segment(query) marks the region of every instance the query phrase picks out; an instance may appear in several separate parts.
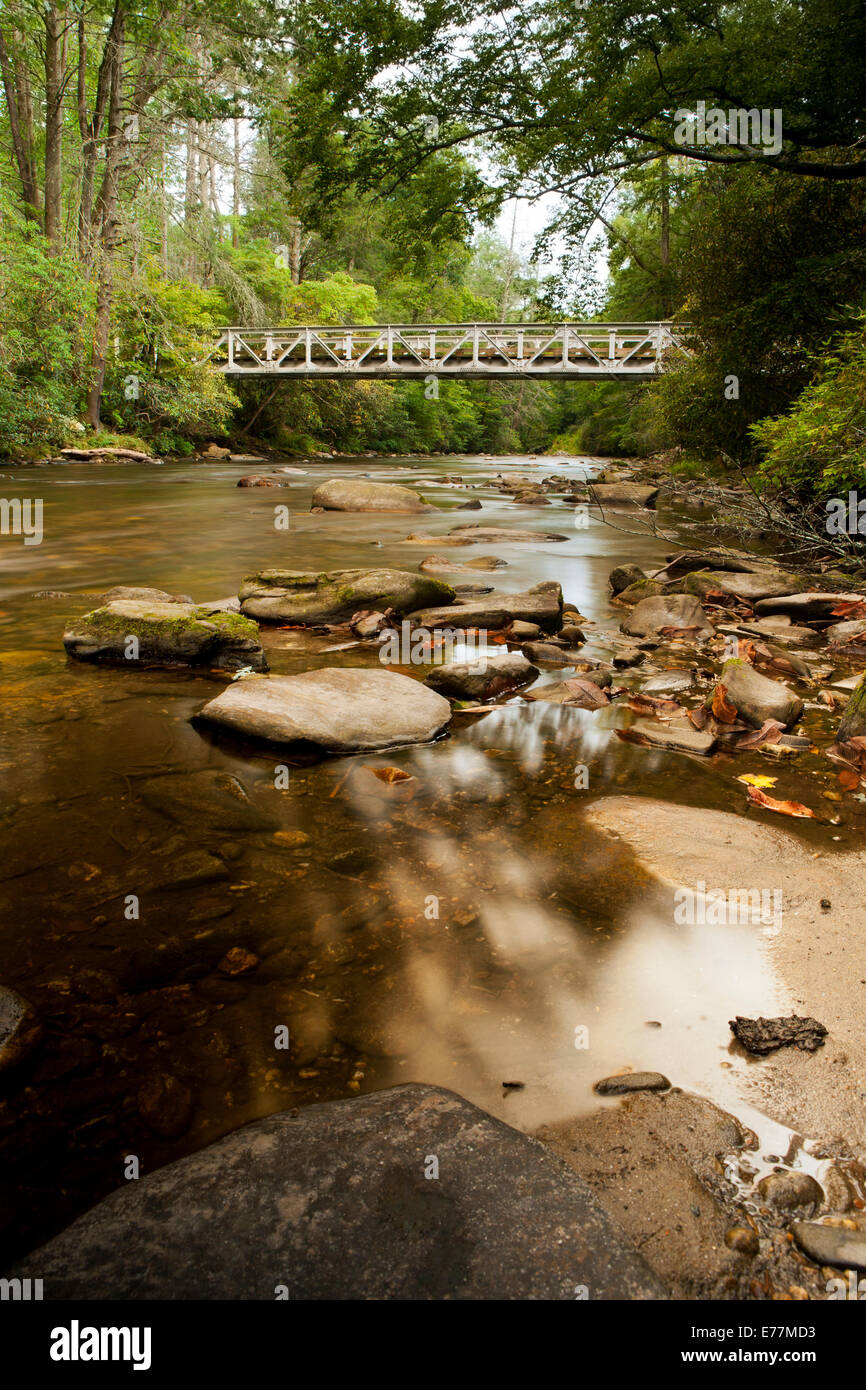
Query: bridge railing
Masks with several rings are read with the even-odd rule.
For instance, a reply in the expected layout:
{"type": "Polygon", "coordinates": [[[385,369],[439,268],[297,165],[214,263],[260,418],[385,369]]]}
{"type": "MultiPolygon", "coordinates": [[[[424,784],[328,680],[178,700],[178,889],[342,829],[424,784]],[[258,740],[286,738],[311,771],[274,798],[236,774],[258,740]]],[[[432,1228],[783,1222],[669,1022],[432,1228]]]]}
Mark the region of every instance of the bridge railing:
{"type": "Polygon", "coordinates": [[[518,376],[646,379],[660,372],[670,355],[688,354],[689,325],[661,321],[649,323],[522,323],[404,324],[345,326],[308,325],[267,328],[227,327],[222,331],[211,358],[228,375],[262,375],[348,377],[507,377],[518,376]]]}

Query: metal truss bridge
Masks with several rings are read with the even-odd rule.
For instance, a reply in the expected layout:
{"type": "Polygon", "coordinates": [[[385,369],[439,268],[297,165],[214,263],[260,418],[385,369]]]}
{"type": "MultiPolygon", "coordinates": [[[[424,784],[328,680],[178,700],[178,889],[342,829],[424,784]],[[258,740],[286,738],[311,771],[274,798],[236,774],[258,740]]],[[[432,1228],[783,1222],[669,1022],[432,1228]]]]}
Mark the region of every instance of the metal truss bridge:
{"type": "Polygon", "coordinates": [[[689,354],[688,326],[662,322],[626,323],[555,323],[478,323],[334,327],[224,328],[210,359],[225,375],[359,379],[396,378],[511,379],[621,380],[642,381],[654,378],[674,358],[689,354]]]}

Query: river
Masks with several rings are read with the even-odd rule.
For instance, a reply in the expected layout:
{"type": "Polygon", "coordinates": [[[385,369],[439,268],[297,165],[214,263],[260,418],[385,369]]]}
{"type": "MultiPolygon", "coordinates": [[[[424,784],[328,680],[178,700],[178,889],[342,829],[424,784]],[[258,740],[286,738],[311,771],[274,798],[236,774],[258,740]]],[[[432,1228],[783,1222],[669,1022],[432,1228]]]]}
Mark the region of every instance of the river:
{"type": "MultiPolygon", "coordinates": [[[[44,499],[44,541],[38,547],[3,538],[0,673],[4,863],[0,979],[33,1001],[45,1027],[45,1044],[23,1090],[7,1077],[0,1102],[0,1139],[6,1172],[1,1220],[9,1255],[36,1243],[119,1183],[129,1154],[147,1171],[262,1114],[410,1081],[441,1083],[525,1131],[598,1104],[590,1088],[596,1079],[628,1065],[675,1075],[677,1084],[734,1107],[746,1061],[730,1052],[727,1018],[786,1004],[760,931],[745,927],[680,929],[656,907],[646,872],[581,824],[588,798],[625,792],[732,810],[730,759],[672,756],[616,740],[614,707],[595,713],[514,699],[484,716],[458,716],[441,742],[377,757],[292,764],[287,789],[275,786],[274,753],[206,733],[192,717],[225,683],[221,675],[95,668],[66,661],[63,627],[113,584],[151,585],[207,602],[235,593],[244,574],[273,565],[316,570],[386,565],[414,569],[428,551],[402,542],[411,529],[442,533],[461,520],[566,532],[565,544],[483,546],[509,566],[477,581],[514,591],[550,579],[601,630],[619,625],[606,577],[618,562],[652,567],[690,538],[693,512],[660,514],[664,539],[625,517],[576,528],[571,506],[515,507],[493,484],[499,471],[584,474],[600,464],[587,459],[451,458],[281,461],[295,469],[280,492],[235,487],[244,469],[227,463],[44,466],[5,477],[5,495],[44,499]],[[460,474],[484,511],[424,517],[309,512],[312,488],[325,477],[356,473],[415,486],[443,507],[465,501],[466,490],[445,480],[460,474]],[[271,826],[212,825],[192,800],[174,799],[170,816],[155,792],[206,769],[238,777],[271,826]],[[371,794],[356,765],[397,766],[416,779],[413,798],[371,794]],[[171,882],[173,867],[204,851],[217,868],[171,882]],[[254,954],[256,966],[234,977],[219,966],[234,946],[254,954]],[[274,529],[274,506],[292,508],[290,531],[274,529]],[[578,764],[590,769],[587,789],[575,785],[578,764]],[[126,915],[129,894],[139,897],[138,917],[126,915]]],[[[376,661],[375,652],[292,630],[261,629],[273,673],[376,661]]],[[[587,651],[605,652],[597,630],[587,651]]]]}

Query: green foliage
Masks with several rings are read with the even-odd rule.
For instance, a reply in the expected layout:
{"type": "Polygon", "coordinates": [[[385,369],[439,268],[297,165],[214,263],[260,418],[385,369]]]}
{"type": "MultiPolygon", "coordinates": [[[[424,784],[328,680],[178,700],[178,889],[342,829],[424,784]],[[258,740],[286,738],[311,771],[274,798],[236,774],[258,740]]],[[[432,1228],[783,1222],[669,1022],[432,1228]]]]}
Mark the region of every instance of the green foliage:
{"type": "Polygon", "coordinates": [[[844,336],[836,350],[826,350],[814,358],[815,376],[787,413],[753,426],[751,433],[764,454],[760,472],[763,479],[808,500],[823,500],[832,496],[846,497],[850,489],[866,490],[866,316],[862,316],[858,329],[844,336]]]}
{"type": "Polygon", "coordinates": [[[92,287],[81,278],[77,263],[69,254],[49,255],[47,244],[38,229],[0,200],[0,454],[33,453],[61,445],[75,426],[74,418],[81,405],[85,384],[80,365],[85,358],[93,307],[92,287]]]}
{"type": "Polygon", "coordinates": [[[187,438],[222,433],[228,428],[238,401],[225,377],[209,366],[205,360],[211,349],[225,309],[220,294],[186,281],[166,281],[152,260],[136,275],[127,275],[118,287],[114,321],[114,352],[107,363],[103,415],[119,429],[128,429],[152,440],[157,450],[184,452],[187,438]]]}

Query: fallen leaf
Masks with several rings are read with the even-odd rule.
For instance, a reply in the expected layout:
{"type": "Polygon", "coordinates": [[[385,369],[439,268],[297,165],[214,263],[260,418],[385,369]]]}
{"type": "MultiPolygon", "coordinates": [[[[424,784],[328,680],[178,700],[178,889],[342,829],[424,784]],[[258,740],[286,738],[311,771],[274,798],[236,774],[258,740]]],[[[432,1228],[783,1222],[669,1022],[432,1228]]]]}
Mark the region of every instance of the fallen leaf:
{"type": "Polygon", "coordinates": [[[682,627],[678,627],[670,625],[659,628],[659,635],[669,639],[686,639],[691,635],[698,633],[702,629],[697,625],[682,627]]]}
{"type": "Polygon", "coordinates": [[[392,766],[381,768],[365,765],[378,779],[386,783],[391,784],[408,780],[413,780],[410,774],[399,768],[392,766]]]}
{"type": "Polygon", "coordinates": [[[636,713],[653,717],[663,720],[682,717],[688,711],[675,700],[662,697],[656,697],[640,692],[631,696],[627,702],[627,707],[636,713]]]}
{"type": "Polygon", "coordinates": [[[573,678],[562,682],[571,693],[568,699],[562,702],[567,705],[587,709],[596,709],[610,704],[608,696],[602,689],[589,680],[580,678],[573,678]]]}
{"type": "Polygon", "coordinates": [[[780,722],[769,718],[759,730],[754,730],[739,737],[732,746],[739,750],[749,750],[761,747],[766,744],[774,744],[778,742],[785,726],[780,722]]]}
{"type": "Polygon", "coordinates": [[[861,776],[857,771],[849,768],[844,768],[838,774],[838,781],[844,790],[855,790],[860,786],[861,776]]]}
{"type": "Polygon", "coordinates": [[[815,813],[803,804],[788,800],[778,800],[768,796],[757,787],[751,786],[747,789],[749,800],[762,808],[793,817],[804,818],[815,818],[815,813]]]}
{"type": "Polygon", "coordinates": [[[746,784],[760,789],[776,785],[778,779],[770,776],[754,774],[746,774],[738,777],[737,780],[746,784]]]}
{"type": "Polygon", "coordinates": [[[712,698],[712,714],[722,723],[731,724],[735,722],[738,712],[737,707],[727,699],[727,688],[721,683],[715,687],[712,698]]]}
{"type": "Polygon", "coordinates": [[[866,603],[860,600],[855,601],[842,601],[836,607],[832,609],[832,616],[842,620],[850,620],[862,618],[866,618],[866,603]]]}

